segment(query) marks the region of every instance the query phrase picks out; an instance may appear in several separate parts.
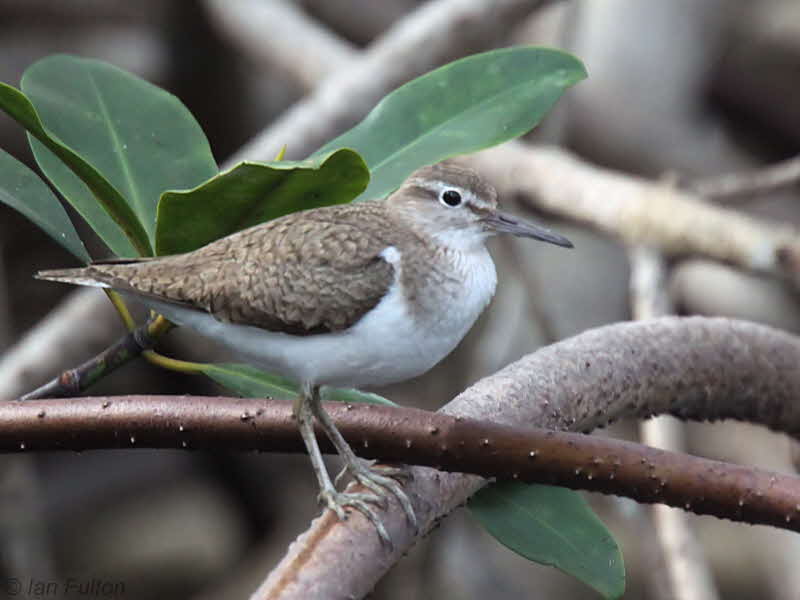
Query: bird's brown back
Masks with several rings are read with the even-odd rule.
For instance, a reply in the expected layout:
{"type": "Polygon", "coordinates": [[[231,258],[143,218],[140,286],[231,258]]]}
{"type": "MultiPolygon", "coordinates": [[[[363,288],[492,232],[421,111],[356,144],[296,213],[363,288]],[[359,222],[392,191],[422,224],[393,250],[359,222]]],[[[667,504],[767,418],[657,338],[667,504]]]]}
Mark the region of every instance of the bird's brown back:
{"type": "Polygon", "coordinates": [[[386,227],[387,213],[383,203],[366,202],[295,213],[236,233],[190,253],[123,264],[97,264],[86,268],[85,273],[116,288],[162,299],[207,311],[222,321],[247,324],[270,330],[302,335],[342,330],[351,326],[380,301],[394,281],[394,268],[379,256],[387,246],[400,244],[405,234],[386,227]]]}

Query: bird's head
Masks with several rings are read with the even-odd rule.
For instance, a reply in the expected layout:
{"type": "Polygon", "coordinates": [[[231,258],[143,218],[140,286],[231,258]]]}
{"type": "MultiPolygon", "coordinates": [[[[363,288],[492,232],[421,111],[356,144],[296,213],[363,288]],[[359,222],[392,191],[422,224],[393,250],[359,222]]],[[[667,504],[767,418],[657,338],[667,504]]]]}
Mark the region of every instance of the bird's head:
{"type": "Polygon", "coordinates": [[[444,245],[466,250],[483,244],[487,237],[502,233],[531,238],[565,247],[572,247],[572,243],[566,238],[539,225],[516,217],[499,209],[496,190],[472,170],[447,162],[417,169],[387,201],[390,208],[413,227],[444,245]]]}

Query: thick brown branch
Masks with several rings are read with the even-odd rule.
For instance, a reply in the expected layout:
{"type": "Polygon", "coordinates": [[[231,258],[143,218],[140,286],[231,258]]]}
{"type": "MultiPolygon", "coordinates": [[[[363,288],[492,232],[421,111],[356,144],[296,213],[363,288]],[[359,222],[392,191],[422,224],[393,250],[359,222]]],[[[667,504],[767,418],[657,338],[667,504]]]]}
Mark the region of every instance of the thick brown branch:
{"type": "MultiPolygon", "coordinates": [[[[555,484],[573,488],[627,496],[642,502],[662,502],[704,514],[800,531],[800,478],[698,458],[607,438],[503,425],[407,408],[329,403],[326,407],[345,437],[363,457],[435,467],[440,470],[475,473],[486,477],[555,484]]],[[[147,447],[302,452],[304,447],[287,401],[214,397],[126,396],[41,400],[26,403],[0,402],[0,451],[147,447]]],[[[328,451],[332,451],[320,430],[318,435],[328,451]]]]}
{"type": "MultiPolygon", "coordinates": [[[[592,330],[534,352],[472,386],[442,409],[443,413],[503,424],[588,432],[618,417],[671,413],[684,418],[710,420],[733,418],[759,423],[790,433],[800,433],[800,409],[796,401],[800,383],[800,339],[775,329],[737,320],[670,317],[633,323],[620,323],[592,330]]],[[[416,539],[399,507],[394,504],[380,515],[394,542],[392,550],[381,545],[368,521],[355,513],[345,524],[325,513],[295,543],[252,598],[303,598],[315,593],[326,597],[363,596],[416,539]]],[[[414,479],[406,485],[423,533],[486,484],[484,479],[470,475],[446,473],[419,467],[413,469],[414,479]]]]}

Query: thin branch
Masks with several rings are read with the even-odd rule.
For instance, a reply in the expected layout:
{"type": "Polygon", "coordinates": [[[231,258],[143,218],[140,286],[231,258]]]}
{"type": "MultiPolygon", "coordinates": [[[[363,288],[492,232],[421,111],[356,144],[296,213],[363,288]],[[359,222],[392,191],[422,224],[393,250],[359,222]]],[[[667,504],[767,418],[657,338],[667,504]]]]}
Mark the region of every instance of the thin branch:
{"type": "Polygon", "coordinates": [[[698,254],[752,270],[788,278],[800,285],[800,234],[795,228],[779,223],[765,222],[719,206],[711,205],[696,196],[638,177],[590,165],[564,150],[552,147],[535,147],[515,141],[464,158],[460,161],[475,168],[495,184],[503,197],[521,193],[525,200],[538,209],[584,224],[618,237],[629,245],[648,244],[668,256],[698,254]]]}
{"type": "Polygon", "coordinates": [[[70,397],[77,396],[101,379],[155,346],[158,337],[170,328],[171,324],[162,317],[158,320],[149,322],[130,331],[109,347],[77,367],[66,370],[56,377],[38,388],[20,397],[19,400],[26,401],[43,398],[70,397]]]}
{"type": "MultiPolygon", "coordinates": [[[[234,2],[227,0],[205,0],[205,5],[211,16],[211,21],[230,42],[240,48],[245,55],[262,63],[283,68],[306,88],[311,90],[326,74],[343,67],[358,54],[357,48],[311,20],[296,3],[282,0],[238,0],[234,2]]],[[[283,142],[289,143],[292,137],[283,142]]]]}
{"type": "MultiPolygon", "coordinates": [[[[363,457],[427,466],[450,472],[466,472],[502,479],[554,484],[572,488],[629,496],[641,502],[664,502],[703,514],[800,531],[800,478],[674,453],[614,439],[525,427],[504,425],[407,408],[330,403],[326,406],[343,435],[363,457]]],[[[290,401],[215,397],[157,396],[85,397],[79,401],[58,399],[25,403],[0,402],[0,451],[75,450],[141,447],[304,452],[303,443],[293,418],[290,401]]],[[[333,451],[322,430],[316,431],[327,452],[333,451]]]]}
{"type": "Polygon", "coordinates": [[[634,319],[640,320],[665,316],[673,312],[670,298],[666,288],[666,282],[668,273],[666,262],[661,254],[652,248],[642,245],[629,248],[628,253],[631,267],[630,280],[631,311],[634,319]]]}
{"type": "MultiPolygon", "coordinates": [[[[702,547],[693,532],[686,514],[663,504],[655,504],[651,511],[663,562],[663,568],[651,570],[650,578],[666,575],[666,588],[663,598],[679,598],[683,600],[715,600],[719,597],[702,547]]],[[[672,303],[667,290],[668,268],[663,256],[651,248],[640,246],[628,249],[631,267],[630,286],[631,307],[634,319],[639,320],[664,316],[672,312],[672,303]]],[[[684,424],[667,415],[663,415],[641,422],[639,426],[641,442],[646,445],[674,452],[685,452],[684,424]]]]}
{"type": "Polygon", "coordinates": [[[0,358],[0,399],[11,399],[16,398],[55,372],[74,364],[78,358],[99,352],[113,341],[118,321],[117,313],[104,294],[95,289],[82,289],[72,293],[0,358]]]}
{"type": "Polygon", "coordinates": [[[731,173],[713,177],[708,177],[692,182],[688,188],[697,195],[716,200],[727,200],[737,197],[764,194],[785,187],[797,184],[800,180],[800,156],[796,156],[767,167],[749,172],[731,173]]]}
{"type": "MultiPolygon", "coordinates": [[[[552,343],[558,340],[554,318],[549,314],[541,293],[544,286],[540,276],[530,268],[519,268],[515,274],[526,291],[528,296],[527,304],[529,317],[539,331],[543,340],[542,345],[552,343]]],[[[514,265],[522,265],[524,260],[519,248],[518,240],[509,236],[504,236],[497,240],[498,245],[506,255],[507,264],[514,265]]]]}

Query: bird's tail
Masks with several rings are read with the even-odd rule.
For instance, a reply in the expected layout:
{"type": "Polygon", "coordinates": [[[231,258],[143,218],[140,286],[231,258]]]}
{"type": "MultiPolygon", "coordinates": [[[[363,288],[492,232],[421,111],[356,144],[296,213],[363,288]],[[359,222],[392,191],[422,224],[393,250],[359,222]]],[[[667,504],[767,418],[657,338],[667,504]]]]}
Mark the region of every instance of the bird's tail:
{"type": "Polygon", "coordinates": [[[34,277],[38,279],[78,285],[105,288],[116,287],[112,284],[115,277],[114,269],[108,266],[137,264],[155,259],[151,257],[138,257],[136,258],[117,258],[95,261],[87,267],[39,271],[34,277]]]}
{"type": "Polygon", "coordinates": [[[34,277],[38,279],[78,285],[105,288],[111,287],[109,283],[98,278],[99,273],[90,267],[80,268],[63,269],[39,271],[34,277]]]}

